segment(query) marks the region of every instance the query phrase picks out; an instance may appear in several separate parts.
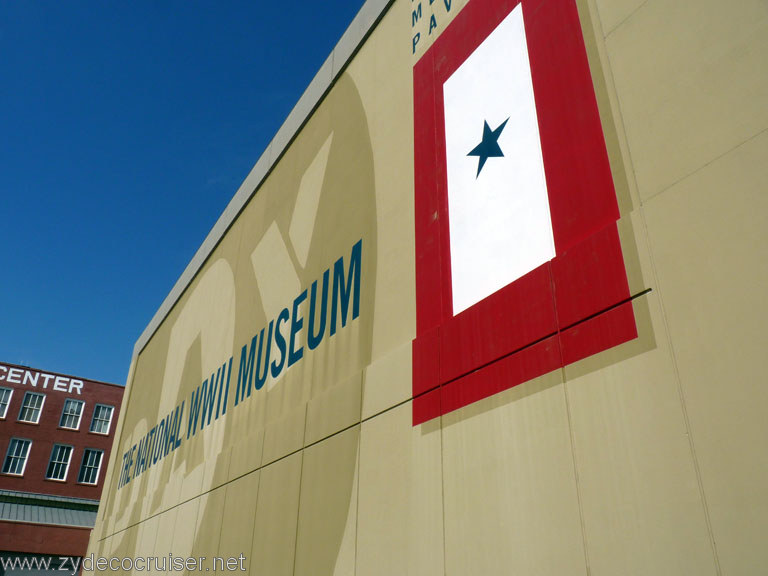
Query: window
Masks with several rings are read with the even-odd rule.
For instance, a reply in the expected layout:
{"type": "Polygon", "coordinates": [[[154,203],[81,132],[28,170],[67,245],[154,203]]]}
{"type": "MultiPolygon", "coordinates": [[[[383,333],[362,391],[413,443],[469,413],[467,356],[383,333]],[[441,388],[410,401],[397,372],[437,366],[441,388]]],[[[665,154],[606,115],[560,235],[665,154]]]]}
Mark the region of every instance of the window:
{"type": "Polygon", "coordinates": [[[2,470],[3,474],[23,475],[32,440],[15,438],[11,438],[2,470]]]}
{"type": "Polygon", "coordinates": [[[78,483],[91,484],[96,484],[97,482],[103,451],[92,449],[85,449],[78,479],[78,483]]]}
{"type": "Polygon", "coordinates": [[[4,388],[0,388],[0,419],[4,419],[6,416],[8,408],[11,398],[13,390],[9,388],[4,388]]]}
{"type": "Polygon", "coordinates": [[[26,392],[23,401],[18,420],[23,422],[38,423],[40,418],[41,411],[45,400],[45,395],[33,392],[26,392]]]}
{"type": "Polygon", "coordinates": [[[80,428],[79,427],[84,404],[85,402],[73,399],[66,399],[62,413],[59,426],[63,428],[76,429],[80,428]]]}
{"type": "Polygon", "coordinates": [[[65,480],[67,475],[72,453],[72,447],[68,446],[55,444],[53,448],[46,475],[46,479],[59,480],[65,480]]]}
{"type": "Polygon", "coordinates": [[[108,434],[109,432],[113,410],[112,406],[97,404],[94,410],[90,431],[101,434],[108,434]]]}

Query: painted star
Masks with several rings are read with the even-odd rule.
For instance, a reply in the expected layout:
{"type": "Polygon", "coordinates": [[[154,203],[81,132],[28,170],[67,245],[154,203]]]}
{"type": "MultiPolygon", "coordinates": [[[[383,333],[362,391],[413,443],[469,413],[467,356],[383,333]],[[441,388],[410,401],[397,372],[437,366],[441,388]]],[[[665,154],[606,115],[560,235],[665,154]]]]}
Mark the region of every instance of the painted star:
{"type": "Polygon", "coordinates": [[[481,143],[477,145],[474,149],[467,154],[467,156],[477,156],[479,160],[476,178],[478,177],[487,159],[491,157],[503,157],[504,155],[498,143],[498,140],[509,118],[494,130],[491,130],[486,120],[484,121],[483,134],[481,143]]]}

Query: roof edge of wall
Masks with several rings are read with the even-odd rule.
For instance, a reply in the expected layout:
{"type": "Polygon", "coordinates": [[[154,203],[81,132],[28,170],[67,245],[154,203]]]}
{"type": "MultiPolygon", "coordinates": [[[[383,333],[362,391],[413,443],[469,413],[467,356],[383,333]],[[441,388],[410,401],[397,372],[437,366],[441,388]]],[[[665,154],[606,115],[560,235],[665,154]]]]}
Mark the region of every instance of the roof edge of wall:
{"type": "Polygon", "coordinates": [[[357,14],[287,117],[208,234],[201,245],[136,342],[133,353],[134,359],[141,352],[207,260],[247,203],[253,196],[329,91],[392,4],[395,0],[367,0],[357,14]]]}

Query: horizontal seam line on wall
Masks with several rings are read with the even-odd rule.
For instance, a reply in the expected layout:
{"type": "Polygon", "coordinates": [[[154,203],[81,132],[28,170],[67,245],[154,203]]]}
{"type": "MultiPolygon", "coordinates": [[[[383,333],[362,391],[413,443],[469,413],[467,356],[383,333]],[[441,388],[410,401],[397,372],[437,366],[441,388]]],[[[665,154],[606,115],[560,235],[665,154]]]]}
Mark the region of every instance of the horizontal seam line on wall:
{"type": "Polygon", "coordinates": [[[165,513],[228,485],[249,475],[260,471],[267,467],[275,464],[297,454],[306,449],[312,447],[333,437],[343,433],[372,419],[404,405],[412,401],[411,397],[382,411],[362,419],[355,423],[293,451],[273,460],[250,471],[242,474],[193,497],[178,503],[173,506],[149,516],[120,530],[118,530],[98,540],[100,542],[126,531],[165,513]]]}
{"type": "MultiPolygon", "coordinates": [[[[99,543],[103,541],[132,528],[155,517],[163,514],[243,478],[249,475],[260,471],[268,467],[297,454],[304,450],[350,430],[381,415],[396,409],[441,387],[437,387],[408,398],[381,411],[360,420],[335,432],[299,448],[254,469],[231,479],[217,486],[181,502],[167,509],[152,515],[100,539],[99,543]]],[[[579,325],[602,314],[612,310],[635,299],[650,293],[652,289],[648,288],[613,305],[566,327],[562,330],[550,334],[516,350],[487,363],[468,373],[453,379],[442,385],[446,385],[465,376],[530,347],[564,331],[579,325]]]]}
{"type": "Polygon", "coordinates": [[[647,198],[641,201],[641,205],[644,205],[650,201],[658,197],[694,175],[720,160],[759,137],[768,131],[768,127],[765,127],[729,149],[714,157],[697,168],[693,170],[647,198]]]}

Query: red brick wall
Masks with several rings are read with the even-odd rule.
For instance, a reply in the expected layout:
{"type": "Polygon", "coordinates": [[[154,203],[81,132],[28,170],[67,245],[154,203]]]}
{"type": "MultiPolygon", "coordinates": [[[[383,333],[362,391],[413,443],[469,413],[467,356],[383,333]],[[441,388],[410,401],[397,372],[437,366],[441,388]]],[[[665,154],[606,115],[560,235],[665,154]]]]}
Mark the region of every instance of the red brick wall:
{"type": "MultiPolygon", "coordinates": [[[[0,363],[0,387],[12,388],[14,392],[5,419],[0,420],[0,467],[4,461],[11,437],[25,438],[33,440],[23,477],[0,474],[0,489],[66,496],[98,500],[100,497],[123,394],[124,387],[77,378],[83,381],[81,395],[73,389],[71,393],[54,390],[50,381],[46,389],[42,389],[42,379],[38,381],[37,387],[8,381],[8,369],[20,367],[0,363]],[[53,446],[57,443],[74,446],[66,481],[62,482],[45,479],[47,468],[53,446]],[[104,451],[97,485],[78,484],[77,480],[85,448],[99,449],[104,451]],[[46,396],[39,423],[33,424],[17,422],[25,391],[41,392],[46,396]],[[60,429],[59,424],[64,403],[68,397],[84,401],[85,405],[78,430],[60,429]],[[108,436],[89,432],[96,403],[115,406],[108,436]]],[[[33,369],[23,369],[32,372],[40,372],[33,369]]]]}
{"type": "Polygon", "coordinates": [[[84,556],[86,552],[91,529],[86,528],[64,527],[0,521],[0,550],[11,552],[16,552],[70,556],[84,556]]]}

